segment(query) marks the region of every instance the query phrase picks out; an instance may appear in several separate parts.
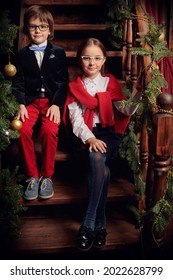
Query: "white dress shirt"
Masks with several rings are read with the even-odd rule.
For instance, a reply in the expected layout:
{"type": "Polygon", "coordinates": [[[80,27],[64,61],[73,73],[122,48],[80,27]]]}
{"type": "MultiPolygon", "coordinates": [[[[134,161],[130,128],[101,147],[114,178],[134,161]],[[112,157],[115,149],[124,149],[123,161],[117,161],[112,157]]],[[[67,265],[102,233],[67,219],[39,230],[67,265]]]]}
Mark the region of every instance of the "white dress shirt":
{"type": "MultiPolygon", "coordinates": [[[[34,53],[36,57],[39,68],[41,68],[42,63],[44,54],[44,51],[36,51],[38,50],[34,51],[34,53]]],[[[45,46],[46,48],[47,44],[47,40],[41,44],[37,45],[36,44],[32,44],[32,47],[37,47],[35,48],[40,47],[41,47],[45,46]]]]}
{"type": "MultiPolygon", "coordinates": [[[[73,129],[73,133],[79,138],[81,139],[84,144],[87,140],[92,137],[95,137],[91,130],[87,126],[84,121],[84,113],[86,109],[86,107],[77,101],[78,102],[74,101],[74,102],[68,105],[69,113],[69,117],[72,124],[73,129]]],[[[83,83],[85,88],[90,95],[95,96],[97,92],[105,92],[107,88],[107,86],[109,82],[109,77],[104,77],[99,73],[96,78],[92,80],[84,76],[82,78],[83,83]]],[[[122,106],[122,101],[115,101],[117,102],[113,102],[114,106],[122,113],[126,115],[131,115],[135,113],[137,109],[138,105],[122,106]]],[[[93,127],[95,127],[96,123],[100,123],[100,121],[98,109],[96,109],[94,114],[93,123],[93,127]]],[[[140,95],[135,98],[140,98],[141,94],[138,94],[140,95]]]]}
{"type": "MultiPolygon", "coordinates": [[[[44,51],[38,51],[40,50],[36,51],[38,50],[34,51],[34,53],[36,57],[39,68],[41,69],[41,67],[44,55],[44,51]]],[[[42,46],[46,47],[47,45],[47,40],[41,44],[37,45],[36,44],[32,44],[32,47],[36,47],[34,48],[40,47],[44,47],[42,46]]],[[[43,85],[41,87],[41,91],[44,92],[45,92],[45,89],[43,85]]]]}

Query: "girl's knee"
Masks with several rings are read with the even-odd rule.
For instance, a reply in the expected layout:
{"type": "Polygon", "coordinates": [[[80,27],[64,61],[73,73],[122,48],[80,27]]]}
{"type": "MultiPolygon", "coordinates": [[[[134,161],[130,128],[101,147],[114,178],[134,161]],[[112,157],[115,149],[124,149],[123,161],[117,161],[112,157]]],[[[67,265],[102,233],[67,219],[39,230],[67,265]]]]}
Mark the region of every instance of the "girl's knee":
{"type": "Polygon", "coordinates": [[[105,162],[106,160],[106,155],[102,153],[98,152],[94,152],[94,151],[90,153],[89,154],[89,161],[92,162],[103,162],[101,161],[105,162]]]}

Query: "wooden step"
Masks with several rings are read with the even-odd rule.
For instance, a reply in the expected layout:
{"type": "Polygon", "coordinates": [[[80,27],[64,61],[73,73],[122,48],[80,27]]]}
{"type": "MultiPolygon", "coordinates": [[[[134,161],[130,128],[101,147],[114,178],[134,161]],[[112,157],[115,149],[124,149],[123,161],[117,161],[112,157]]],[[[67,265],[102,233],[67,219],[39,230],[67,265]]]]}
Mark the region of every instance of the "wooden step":
{"type": "Polygon", "coordinates": [[[89,31],[93,30],[98,31],[105,31],[109,29],[107,25],[103,24],[54,24],[54,30],[57,31],[89,31]]]}
{"type": "MultiPolygon", "coordinates": [[[[59,252],[74,252],[74,253],[78,251],[75,246],[75,243],[77,232],[80,226],[81,221],[79,221],[77,217],[69,217],[72,213],[70,210],[64,218],[63,213],[52,213],[52,216],[44,216],[37,217],[33,216],[25,217],[21,218],[21,228],[20,235],[13,245],[13,252],[20,254],[45,254],[59,252]]],[[[108,234],[106,244],[103,249],[104,251],[109,250],[114,250],[121,249],[130,244],[137,244],[139,241],[140,233],[136,226],[130,222],[124,217],[119,214],[114,213],[113,217],[108,218],[107,229],[108,234]]]]}
{"type": "Polygon", "coordinates": [[[66,5],[99,5],[103,3],[103,0],[81,0],[83,1],[79,0],[57,0],[59,1],[55,0],[25,0],[25,4],[28,5],[35,5],[33,4],[42,5],[46,5],[50,6],[49,5],[53,6],[66,5]]]}
{"type": "MultiPolygon", "coordinates": [[[[38,199],[31,201],[26,201],[25,199],[21,198],[20,203],[25,206],[30,207],[28,206],[50,205],[55,205],[68,204],[73,203],[71,204],[85,202],[87,198],[87,190],[86,183],[80,180],[75,182],[75,181],[69,182],[71,181],[62,181],[58,180],[55,178],[53,178],[54,190],[54,195],[52,198],[45,200],[38,199]]],[[[109,186],[108,195],[108,200],[109,202],[114,201],[127,201],[129,202],[134,201],[138,201],[139,198],[137,194],[135,193],[133,184],[127,180],[122,178],[117,178],[113,180],[112,180],[109,186]]]]}

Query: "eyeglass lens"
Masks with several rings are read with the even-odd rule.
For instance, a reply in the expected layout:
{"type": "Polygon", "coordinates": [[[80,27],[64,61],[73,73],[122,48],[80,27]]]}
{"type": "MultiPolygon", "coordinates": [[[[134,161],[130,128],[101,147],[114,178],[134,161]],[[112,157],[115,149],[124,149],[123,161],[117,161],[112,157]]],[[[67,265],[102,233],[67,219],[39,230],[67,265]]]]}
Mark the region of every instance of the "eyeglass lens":
{"type": "Polygon", "coordinates": [[[38,27],[40,31],[46,31],[48,29],[48,25],[46,24],[43,24],[39,25],[30,25],[28,26],[29,30],[34,31],[35,31],[38,27]]]}

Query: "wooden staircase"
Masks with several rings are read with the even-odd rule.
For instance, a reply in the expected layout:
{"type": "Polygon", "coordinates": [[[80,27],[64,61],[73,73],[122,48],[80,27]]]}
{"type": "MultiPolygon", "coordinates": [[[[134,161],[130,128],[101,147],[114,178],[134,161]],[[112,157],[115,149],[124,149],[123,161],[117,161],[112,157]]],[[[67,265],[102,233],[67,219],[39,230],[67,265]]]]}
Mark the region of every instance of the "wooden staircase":
{"type": "MultiPolygon", "coordinates": [[[[54,189],[55,193],[52,199],[44,200],[25,201],[23,198],[18,202],[27,207],[27,210],[20,215],[20,220],[21,226],[19,238],[15,241],[10,249],[10,255],[14,258],[36,258],[40,256],[47,258],[49,256],[55,256],[67,258],[72,255],[74,258],[78,258],[80,253],[85,258],[86,256],[75,248],[76,235],[81,223],[85,209],[87,200],[86,171],[86,164],[77,161],[71,158],[70,154],[59,149],[56,156],[55,173],[53,179],[54,189]]],[[[127,206],[131,205],[138,207],[139,198],[134,189],[133,177],[125,161],[121,159],[117,160],[111,160],[109,163],[112,175],[108,193],[107,212],[107,241],[105,246],[100,253],[95,249],[91,249],[89,257],[97,255],[97,258],[104,258],[105,253],[110,255],[114,258],[117,251],[126,251],[126,258],[129,258],[127,251],[129,247],[137,248],[138,255],[140,251],[140,232],[136,225],[136,221],[127,206]]],[[[39,153],[40,145],[36,146],[39,158],[39,153]]],[[[132,256],[130,258],[136,258],[135,252],[132,256]]]]}
{"type": "MultiPolygon", "coordinates": [[[[19,237],[14,243],[11,250],[11,254],[15,257],[23,257],[43,255],[47,258],[49,254],[64,254],[65,258],[71,255],[75,258],[79,258],[79,252],[75,246],[76,234],[81,223],[86,204],[87,195],[86,190],[86,168],[85,163],[74,161],[63,144],[64,139],[62,137],[56,157],[55,172],[53,179],[55,194],[53,198],[44,201],[38,200],[29,202],[25,201],[21,198],[20,202],[27,207],[27,211],[21,215],[21,229],[19,237]]],[[[45,5],[52,12],[55,22],[55,34],[54,43],[59,45],[65,48],[69,66],[69,70],[70,80],[76,76],[78,71],[75,59],[76,51],[78,45],[81,40],[87,37],[97,37],[105,44],[107,51],[106,71],[113,74],[124,83],[123,73],[131,74],[131,70],[129,62],[130,56],[130,47],[132,42],[130,38],[127,43],[124,40],[124,45],[121,51],[112,50],[107,35],[108,28],[102,21],[105,9],[105,1],[101,0],[69,0],[63,1],[39,0],[21,0],[21,25],[24,11],[27,7],[33,4],[38,4],[45,5]],[[123,67],[128,60],[128,68],[123,67]]],[[[106,246],[98,253],[96,250],[92,249],[89,254],[97,254],[98,259],[104,257],[105,252],[111,252],[114,259],[117,250],[125,250],[130,246],[140,246],[140,233],[132,214],[128,209],[129,204],[138,207],[139,198],[134,189],[133,177],[128,168],[127,163],[120,159],[110,161],[110,167],[112,172],[112,176],[108,194],[107,213],[108,222],[107,227],[108,232],[106,246]]],[[[22,34],[19,34],[19,49],[27,43],[22,34]]],[[[40,146],[35,141],[37,151],[39,155],[40,146]]],[[[127,254],[124,258],[128,258],[127,254]]]]}

